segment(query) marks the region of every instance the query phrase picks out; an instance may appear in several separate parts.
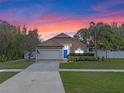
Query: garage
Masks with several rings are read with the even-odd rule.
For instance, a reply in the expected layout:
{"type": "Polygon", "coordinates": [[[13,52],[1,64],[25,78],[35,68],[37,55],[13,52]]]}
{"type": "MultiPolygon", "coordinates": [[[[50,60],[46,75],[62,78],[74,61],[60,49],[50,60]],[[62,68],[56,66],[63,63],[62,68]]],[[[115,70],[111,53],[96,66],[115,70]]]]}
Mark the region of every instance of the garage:
{"type": "Polygon", "coordinates": [[[37,46],[37,54],[36,58],[39,60],[50,60],[48,59],[56,60],[60,60],[64,59],[63,52],[63,45],[60,44],[56,42],[51,40],[48,40],[46,41],[41,44],[37,46]]]}
{"type": "Polygon", "coordinates": [[[63,55],[62,57],[62,50],[60,49],[41,49],[37,50],[40,52],[38,53],[37,57],[39,60],[46,59],[56,59],[54,60],[58,59],[62,59],[63,55]]]}

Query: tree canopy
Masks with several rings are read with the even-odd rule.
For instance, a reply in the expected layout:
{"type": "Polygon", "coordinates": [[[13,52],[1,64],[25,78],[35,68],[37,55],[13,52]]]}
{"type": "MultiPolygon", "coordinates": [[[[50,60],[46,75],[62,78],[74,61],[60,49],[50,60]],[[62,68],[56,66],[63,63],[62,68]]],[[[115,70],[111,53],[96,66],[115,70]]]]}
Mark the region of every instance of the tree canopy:
{"type": "Polygon", "coordinates": [[[124,24],[123,24],[119,26],[116,25],[118,24],[113,23],[113,25],[106,24],[102,23],[98,23],[96,24],[93,22],[91,22],[89,28],[85,28],[81,29],[78,31],[77,32],[74,36],[76,38],[80,40],[87,45],[90,50],[94,50],[96,47],[97,51],[98,49],[103,50],[124,50],[124,24]]]}
{"type": "Polygon", "coordinates": [[[24,25],[22,29],[20,26],[16,26],[12,25],[7,22],[3,21],[0,20],[0,56],[4,56],[9,60],[23,58],[25,52],[27,51],[31,52],[35,50],[37,44],[40,43],[39,37],[38,35],[38,31],[37,29],[31,30],[27,30],[27,29],[24,25]]]}

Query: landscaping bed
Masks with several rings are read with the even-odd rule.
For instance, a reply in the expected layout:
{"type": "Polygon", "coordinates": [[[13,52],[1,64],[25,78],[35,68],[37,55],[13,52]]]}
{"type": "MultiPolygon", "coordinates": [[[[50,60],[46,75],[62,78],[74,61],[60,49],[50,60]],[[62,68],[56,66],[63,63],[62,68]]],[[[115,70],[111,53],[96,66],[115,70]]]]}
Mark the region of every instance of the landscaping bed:
{"type": "Polygon", "coordinates": [[[104,73],[95,72],[89,73],[91,72],[60,72],[61,77],[63,82],[66,93],[124,93],[124,88],[123,90],[124,82],[124,73],[108,73],[104,72],[104,73]]]}

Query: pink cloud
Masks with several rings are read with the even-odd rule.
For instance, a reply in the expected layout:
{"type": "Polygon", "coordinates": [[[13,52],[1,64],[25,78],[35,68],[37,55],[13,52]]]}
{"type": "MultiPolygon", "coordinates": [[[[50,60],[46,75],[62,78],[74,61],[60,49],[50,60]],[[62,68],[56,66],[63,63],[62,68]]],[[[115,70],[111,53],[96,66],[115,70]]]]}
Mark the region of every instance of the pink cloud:
{"type": "Polygon", "coordinates": [[[65,21],[56,23],[52,23],[44,25],[40,24],[42,25],[33,25],[29,27],[34,28],[38,28],[40,32],[38,33],[42,35],[43,35],[44,38],[47,39],[52,36],[51,35],[52,33],[52,35],[63,32],[70,33],[74,33],[81,28],[84,27],[89,26],[85,24],[87,23],[86,22],[82,23],[84,22],[77,20],[67,20],[69,21],[65,21]]]}
{"type": "Polygon", "coordinates": [[[16,25],[20,25],[21,23],[21,25],[25,24],[23,19],[22,18],[18,18],[17,20],[17,17],[13,17],[12,15],[8,13],[8,15],[4,14],[1,14],[0,16],[0,20],[8,21],[8,22],[13,24],[16,25]]]}
{"type": "MultiPolygon", "coordinates": [[[[70,33],[68,34],[72,35],[78,31],[79,29],[84,28],[89,26],[89,22],[93,21],[97,23],[98,22],[102,22],[106,23],[111,24],[114,22],[118,22],[119,24],[124,22],[123,20],[124,18],[123,14],[122,16],[115,16],[111,17],[111,16],[104,18],[94,18],[86,19],[88,20],[81,18],[83,19],[79,19],[73,20],[75,19],[64,20],[60,22],[58,21],[59,22],[55,22],[53,21],[52,23],[44,24],[33,24],[31,25],[30,23],[30,28],[38,28],[39,30],[39,35],[40,33],[43,37],[43,38],[47,39],[59,33],[63,32],[70,33]]],[[[54,19],[55,18],[51,19],[54,20],[54,19]]]]}
{"type": "Polygon", "coordinates": [[[56,23],[61,22],[67,20],[71,19],[70,18],[70,16],[64,15],[58,16],[60,15],[50,15],[46,16],[42,17],[43,16],[34,18],[27,23],[32,25],[33,24],[37,25],[35,24],[40,25],[38,24],[42,25],[41,24],[43,25],[52,23],[56,23]],[[30,21],[31,21],[31,22],[30,23],[30,21]],[[34,23],[31,23],[32,22],[34,23]]]}
{"type": "MultiPolygon", "coordinates": [[[[93,21],[96,22],[103,22],[111,24],[113,22],[123,23],[124,15],[123,11],[120,11],[108,13],[104,14],[105,13],[101,13],[98,15],[88,17],[82,16],[82,18],[77,18],[79,17],[75,18],[77,17],[74,18],[68,15],[62,15],[64,16],[56,15],[51,15],[43,17],[36,17],[32,19],[25,22],[25,18],[24,20],[22,16],[21,18],[14,17],[14,15],[9,11],[5,13],[3,13],[0,15],[0,19],[5,19],[5,20],[17,25],[24,24],[26,24],[26,26],[32,29],[36,28],[40,31],[38,32],[41,36],[42,35],[43,38],[47,39],[54,36],[55,35],[59,33],[63,32],[67,33],[71,35],[74,35],[79,29],[84,28],[89,26],[89,22],[93,21]]],[[[20,11],[17,12],[22,13],[24,12],[20,10],[20,11]]],[[[14,12],[15,11],[17,10],[13,10],[13,14],[14,12]]]]}

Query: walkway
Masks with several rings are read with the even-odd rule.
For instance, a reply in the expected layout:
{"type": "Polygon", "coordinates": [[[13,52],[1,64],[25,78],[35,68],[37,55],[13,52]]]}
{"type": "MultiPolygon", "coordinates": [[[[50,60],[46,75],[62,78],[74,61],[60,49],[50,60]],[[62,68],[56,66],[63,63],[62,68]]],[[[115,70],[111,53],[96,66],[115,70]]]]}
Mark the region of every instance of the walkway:
{"type": "MultiPolygon", "coordinates": [[[[67,71],[80,72],[124,72],[124,69],[59,69],[59,71],[67,71]]],[[[19,72],[24,71],[24,69],[0,69],[0,72],[19,72]]],[[[42,68],[38,69],[40,68],[35,68],[35,65],[33,65],[33,66],[25,70],[26,72],[27,70],[30,71],[28,70],[34,66],[33,71],[38,70],[36,71],[41,70],[43,71],[47,68],[43,69],[45,68],[42,68]]],[[[51,70],[51,71],[54,70],[52,71],[56,70],[56,68],[51,70]]],[[[46,69],[48,69],[52,68],[50,67],[48,68],[46,69]]],[[[39,64],[38,66],[40,66],[39,64]]],[[[37,66],[36,65],[36,67],[37,67],[37,66]]],[[[45,67],[45,66],[44,65],[44,67],[45,67]]]]}
{"type": "Polygon", "coordinates": [[[61,69],[58,71],[62,71],[73,72],[71,71],[76,72],[124,72],[124,69],[61,69]]]}
{"type": "Polygon", "coordinates": [[[24,70],[25,69],[0,69],[0,72],[20,72],[24,70]]]}
{"type": "Polygon", "coordinates": [[[0,93],[65,93],[64,89],[59,73],[59,64],[56,60],[56,62],[45,61],[41,62],[35,63],[25,70],[16,75],[0,85],[0,93]]]}

